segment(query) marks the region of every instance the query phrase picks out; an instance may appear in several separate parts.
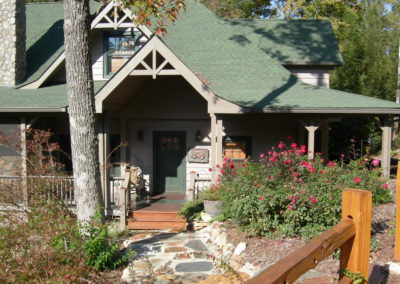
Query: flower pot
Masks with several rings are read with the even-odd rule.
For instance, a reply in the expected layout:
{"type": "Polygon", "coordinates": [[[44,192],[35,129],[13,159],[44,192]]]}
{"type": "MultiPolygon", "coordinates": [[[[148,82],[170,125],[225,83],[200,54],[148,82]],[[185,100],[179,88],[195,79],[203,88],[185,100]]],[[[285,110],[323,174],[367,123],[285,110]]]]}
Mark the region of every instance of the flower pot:
{"type": "Polygon", "coordinates": [[[222,202],[220,201],[215,201],[205,200],[203,201],[204,205],[204,209],[205,213],[209,214],[212,218],[214,218],[222,214],[223,209],[222,208],[222,202]]]}

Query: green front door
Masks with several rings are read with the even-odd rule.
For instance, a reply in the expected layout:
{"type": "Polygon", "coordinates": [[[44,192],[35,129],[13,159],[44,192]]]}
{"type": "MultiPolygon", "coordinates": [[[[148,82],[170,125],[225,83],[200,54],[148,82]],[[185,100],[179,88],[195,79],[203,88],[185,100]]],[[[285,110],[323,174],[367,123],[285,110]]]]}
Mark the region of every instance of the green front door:
{"type": "Polygon", "coordinates": [[[185,161],[186,151],[186,136],[185,132],[171,132],[161,131],[159,132],[154,132],[154,167],[155,179],[154,177],[155,194],[168,193],[184,193],[186,189],[186,179],[185,175],[186,169],[185,161]]]}

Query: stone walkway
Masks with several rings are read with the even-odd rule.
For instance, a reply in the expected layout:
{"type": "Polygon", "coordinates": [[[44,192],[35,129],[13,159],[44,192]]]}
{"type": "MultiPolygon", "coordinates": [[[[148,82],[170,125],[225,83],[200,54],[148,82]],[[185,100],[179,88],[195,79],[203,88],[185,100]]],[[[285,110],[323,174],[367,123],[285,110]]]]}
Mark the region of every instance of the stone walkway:
{"type": "MultiPolygon", "coordinates": [[[[243,241],[235,247],[227,240],[226,235],[219,225],[215,223],[199,230],[179,232],[166,231],[156,231],[138,232],[124,242],[124,247],[136,252],[130,264],[124,271],[121,280],[126,283],[155,283],[159,284],[174,283],[197,283],[206,284],[229,283],[242,283],[266,267],[255,267],[249,263],[244,263],[241,256],[245,253],[246,245],[243,241]]],[[[331,283],[329,278],[315,271],[310,271],[299,279],[297,283],[331,283]]]]}
{"type": "MultiPolygon", "coordinates": [[[[199,283],[213,275],[223,274],[228,275],[230,270],[228,266],[224,264],[222,260],[216,257],[217,254],[209,244],[210,240],[201,231],[174,233],[175,232],[163,231],[152,232],[141,232],[136,234],[124,242],[125,247],[136,252],[132,262],[124,271],[121,279],[127,283],[199,283]]],[[[239,276],[236,272],[231,272],[233,278],[243,277],[248,278],[247,274],[243,273],[239,276]]]]}

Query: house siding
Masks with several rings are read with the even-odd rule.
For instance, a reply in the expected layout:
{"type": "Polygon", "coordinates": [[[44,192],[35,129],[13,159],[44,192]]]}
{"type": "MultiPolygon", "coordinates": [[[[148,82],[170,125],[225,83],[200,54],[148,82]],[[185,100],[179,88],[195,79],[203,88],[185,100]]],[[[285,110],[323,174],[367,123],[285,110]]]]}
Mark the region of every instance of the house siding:
{"type": "Polygon", "coordinates": [[[288,70],[293,74],[300,80],[305,83],[316,86],[324,87],[329,88],[329,82],[330,74],[328,69],[306,68],[295,68],[287,67],[288,70]]]}

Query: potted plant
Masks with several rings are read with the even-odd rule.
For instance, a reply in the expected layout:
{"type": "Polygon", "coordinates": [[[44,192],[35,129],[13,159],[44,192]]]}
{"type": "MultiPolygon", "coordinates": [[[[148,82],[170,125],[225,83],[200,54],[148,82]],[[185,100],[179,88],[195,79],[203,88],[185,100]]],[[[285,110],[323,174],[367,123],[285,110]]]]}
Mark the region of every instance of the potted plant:
{"type": "Polygon", "coordinates": [[[209,214],[212,218],[214,218],[222,214],[223,209],[222,206],[222,191],[218,185],[212,185],[209,189],[203,190],[200,194],[202,201],[203,199],[205,213],[209,214]]]}

